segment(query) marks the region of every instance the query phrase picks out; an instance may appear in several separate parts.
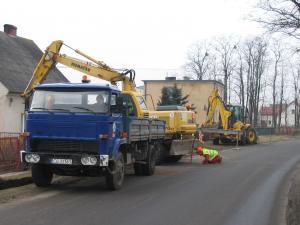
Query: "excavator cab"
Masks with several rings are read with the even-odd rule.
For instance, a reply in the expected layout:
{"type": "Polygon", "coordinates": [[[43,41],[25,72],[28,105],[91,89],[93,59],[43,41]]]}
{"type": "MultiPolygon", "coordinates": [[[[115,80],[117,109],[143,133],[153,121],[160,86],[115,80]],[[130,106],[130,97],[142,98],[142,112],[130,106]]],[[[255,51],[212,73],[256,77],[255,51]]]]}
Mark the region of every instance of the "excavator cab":
{"type": "Polygon", "coordinates": [[[245,121],[244,112],[244,108],[242,106],[236,105],[227,105],[227,110],[231,112],[231,116],[229,118],[229,126],[232,127],[233,127],[233,124],[237,121],[245,122],[243,121],[245,121]]]}

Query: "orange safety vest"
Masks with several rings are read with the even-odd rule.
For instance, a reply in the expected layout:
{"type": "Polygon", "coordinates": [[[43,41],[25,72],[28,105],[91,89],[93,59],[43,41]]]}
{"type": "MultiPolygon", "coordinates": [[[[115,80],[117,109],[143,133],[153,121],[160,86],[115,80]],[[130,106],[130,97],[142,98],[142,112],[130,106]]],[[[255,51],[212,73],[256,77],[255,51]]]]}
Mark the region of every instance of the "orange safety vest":
{"type": "Polygon", "coordinates": [[[212,150],[205,148],[203,148],[203,155],[208,155],[209,156],[209,160],[213,160],[215,157],[219,155],[219,152],[216,150],[212,150]]]}

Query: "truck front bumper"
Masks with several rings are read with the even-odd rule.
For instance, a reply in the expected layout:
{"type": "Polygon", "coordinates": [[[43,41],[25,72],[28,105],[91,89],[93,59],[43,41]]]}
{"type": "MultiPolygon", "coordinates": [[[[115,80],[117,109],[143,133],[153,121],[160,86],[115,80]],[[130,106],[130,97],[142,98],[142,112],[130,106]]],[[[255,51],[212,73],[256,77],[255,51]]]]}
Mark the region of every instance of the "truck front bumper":
{"type": "Polygon", "coordinates": [[[46,152],[48,153],[40,152],[30,152],[22,151],[20,152],[21,156],[21,160],[22,162],[26,162],[32,164],[41,164],[62,165],[83,166],[94,166],[107,167],[108,165],[109,159],[109,155],[92,155],[77,153],[52,153],[46,152]]]}

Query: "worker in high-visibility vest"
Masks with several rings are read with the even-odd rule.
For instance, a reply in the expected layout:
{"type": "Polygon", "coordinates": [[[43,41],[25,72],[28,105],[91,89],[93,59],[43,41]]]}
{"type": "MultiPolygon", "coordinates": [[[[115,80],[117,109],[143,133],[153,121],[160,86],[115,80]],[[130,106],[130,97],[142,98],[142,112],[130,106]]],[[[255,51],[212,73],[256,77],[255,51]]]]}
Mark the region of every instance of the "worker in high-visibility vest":
{"type": "Polygon", "coordinates": [[[217,150],[214,150],[206,148],[199,146],[196,148],[196,152],[200,155],[204,157],[203,164],[212,163],[212,164],[217,163],[221,163],[222,159],[222,158],[217,150]]]}

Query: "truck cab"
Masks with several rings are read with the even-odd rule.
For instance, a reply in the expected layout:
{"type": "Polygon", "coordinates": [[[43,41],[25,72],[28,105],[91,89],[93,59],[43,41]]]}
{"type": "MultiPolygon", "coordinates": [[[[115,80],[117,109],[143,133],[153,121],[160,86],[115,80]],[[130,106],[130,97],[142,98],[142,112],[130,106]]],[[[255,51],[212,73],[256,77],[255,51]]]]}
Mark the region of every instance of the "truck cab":
{"type": "MultiPolygon", "coordinates": [[[[29,112],[27,118],[27,130],[30,134],[27,146],[29,151],[34,152],[58,152],[62,153],[66,151],[76,154],[79,152],[86,154],[98,155],[102,160],[98,162],[101,165],[107,165],[109,158],[113,158],[113,149],[116,139],[120,138],[120,130],[122,130],[122,115],[112,116],[111,110],[116,104],[117,97],[120,96],[120,91],[109,86],[103,85],[77,84],[47,84],[38,86],[35,90],[29,112]],[[96,102],[100,97],[103,101],[102,103],[96,102]]],[[[74,158],[75,163],[79,160],[74,158]]]]}

